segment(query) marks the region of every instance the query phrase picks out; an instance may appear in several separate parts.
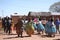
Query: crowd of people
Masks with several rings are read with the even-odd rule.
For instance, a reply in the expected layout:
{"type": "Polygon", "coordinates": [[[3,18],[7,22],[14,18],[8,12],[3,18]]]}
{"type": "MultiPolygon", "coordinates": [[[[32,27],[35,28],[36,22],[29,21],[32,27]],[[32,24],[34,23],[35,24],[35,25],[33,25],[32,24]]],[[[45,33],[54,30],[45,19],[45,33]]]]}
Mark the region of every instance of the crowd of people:
{"type": "MultiPolygon", "coordinates": [[[[37,18],[37,17],[33,19],[29,18],[28,20],[22,19],[21,18],[17,20],[19,21],[15,24],[14,25],[15,29],[16,27],[16,32],[19,38],[20,34],[22,38],[23,36],[22,37],[23,33],[23,30],[30,36],[34,34],[35,32],[33,31],[37,31],[38,34],[42,34],[46,33],[45,34],[51,37],[55,37],[55,35],[57,32],[58,31],[60,35],[60,21],[58,17],[56,20],[55,20],[51,18],[47,20],[45,19],[47,18],[40,19],[42,18],[37,18]],[[41,32],[42,32],[43,33],[41,33],[41,32]]],[[[2,20],[2,24],[4,29],[4,32],[8,33],[9,35],[11,32],[12,19],[8,17],[4,17],[2,20]]]]}

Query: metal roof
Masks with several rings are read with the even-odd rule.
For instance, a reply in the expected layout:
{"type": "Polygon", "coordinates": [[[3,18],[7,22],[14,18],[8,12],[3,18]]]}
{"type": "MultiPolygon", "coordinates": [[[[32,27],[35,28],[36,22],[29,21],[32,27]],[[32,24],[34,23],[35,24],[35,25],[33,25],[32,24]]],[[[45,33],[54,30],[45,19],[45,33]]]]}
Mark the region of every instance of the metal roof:
{"type": "Polygon", "coordinates": [[[30,12],[30,14],[28,15],[33,16],[50,16],[51,14],[51,12],[30,12]]]}

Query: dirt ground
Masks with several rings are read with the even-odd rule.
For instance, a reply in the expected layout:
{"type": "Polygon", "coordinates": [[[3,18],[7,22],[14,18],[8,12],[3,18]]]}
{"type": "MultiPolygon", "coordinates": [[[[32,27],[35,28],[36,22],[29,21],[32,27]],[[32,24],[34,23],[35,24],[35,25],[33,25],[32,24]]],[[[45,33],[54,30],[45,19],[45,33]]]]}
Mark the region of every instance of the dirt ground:
{"type": "Polygon", "coordinates": [[[34,33],[30,38],[24,31],[23,34],[23,38],[19,37],[17,37],[17,33],[16,35],[15,31],[12,31],[11,35],[9,35],[5,33],[2,31],[0,31],[0,40],[60,40],[60,34],[56,34],[56,36],[54,37],[47,37],[45,33],[42,37],[40,34],[38,36],[37,33],[34,33]]]}

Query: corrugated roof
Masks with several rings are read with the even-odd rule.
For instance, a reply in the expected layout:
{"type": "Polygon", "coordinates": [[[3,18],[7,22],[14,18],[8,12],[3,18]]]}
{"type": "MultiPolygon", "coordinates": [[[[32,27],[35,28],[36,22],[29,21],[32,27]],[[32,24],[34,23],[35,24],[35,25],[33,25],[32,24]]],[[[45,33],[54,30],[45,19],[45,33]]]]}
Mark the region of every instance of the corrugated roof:
{"type": "Polygon", "coordinates": [[[28,15],[33,16],[50,16],[52,14],[49,12],[30,12],[30,14],[28,15]]]}

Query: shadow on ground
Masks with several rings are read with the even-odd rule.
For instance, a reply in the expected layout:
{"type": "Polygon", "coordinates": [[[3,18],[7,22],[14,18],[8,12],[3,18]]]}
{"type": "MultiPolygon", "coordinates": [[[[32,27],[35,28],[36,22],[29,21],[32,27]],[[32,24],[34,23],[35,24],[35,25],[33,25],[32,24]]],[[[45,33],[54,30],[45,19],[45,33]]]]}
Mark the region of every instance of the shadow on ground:
{"type": "Polygon", "coordinates": [[[21,37],[15,36],[17,37],[12,37],[2,38],[4,39],[8,39],[19,38],[29,37],[31,36],[25,36],[21,37]]]}
{"type": "Polygon", "coordinates": [[[55,40],[60,40],[60,39],[52,39],[55,40]]]}
{"type": "Polygon", "coordinates": [[[48,37],[49,38],[54,38],[54,37],[46,35],[41,35],[42,38],[48,37]]]}

